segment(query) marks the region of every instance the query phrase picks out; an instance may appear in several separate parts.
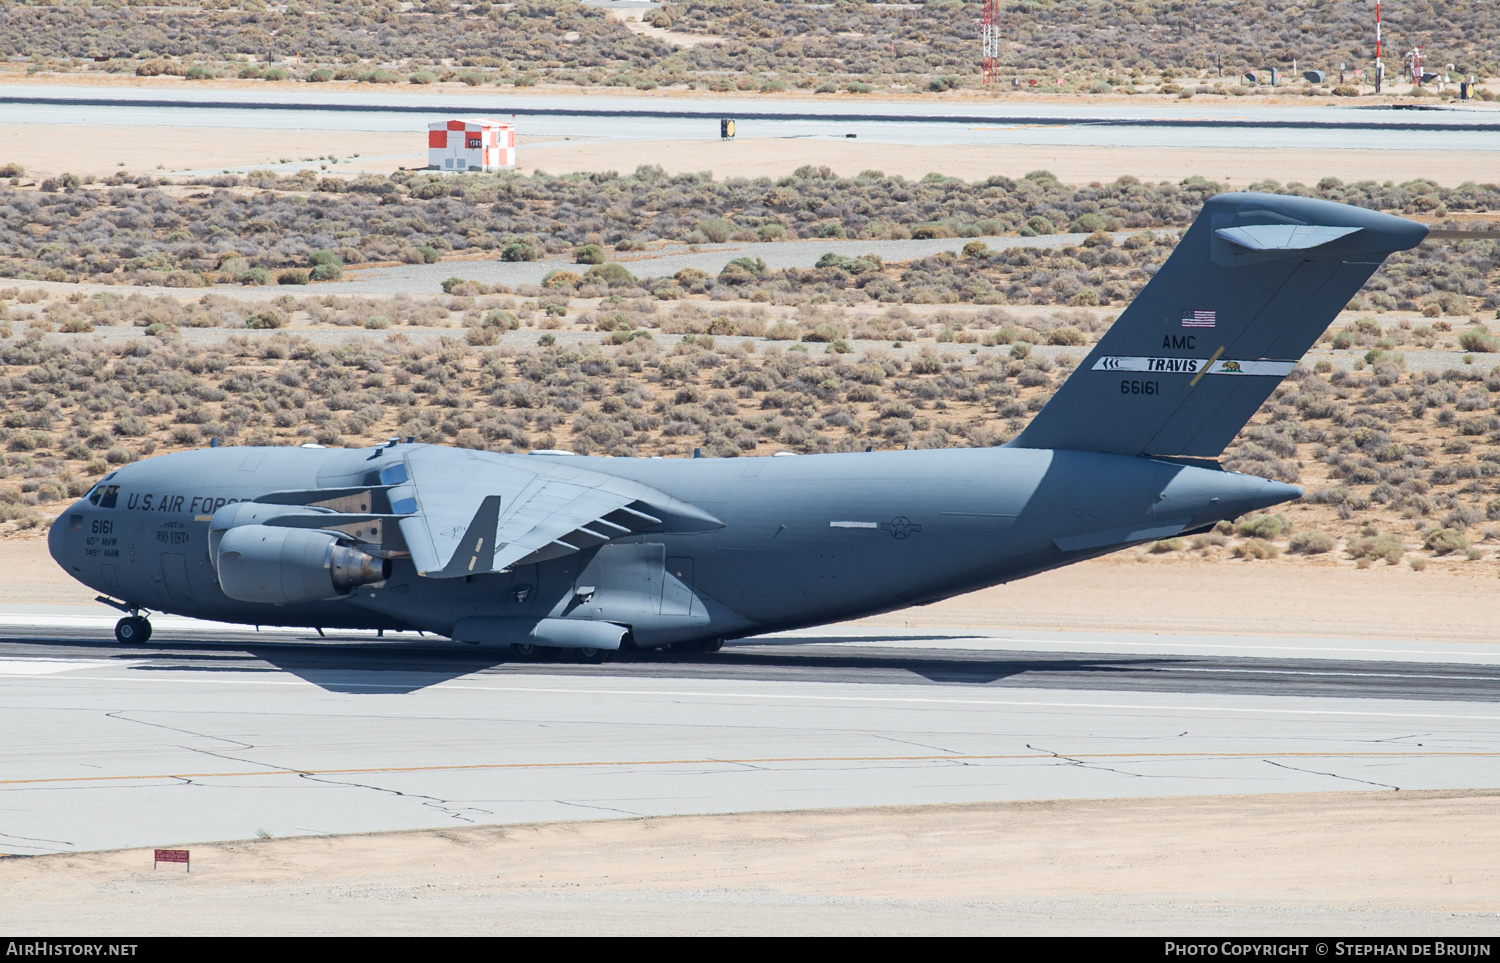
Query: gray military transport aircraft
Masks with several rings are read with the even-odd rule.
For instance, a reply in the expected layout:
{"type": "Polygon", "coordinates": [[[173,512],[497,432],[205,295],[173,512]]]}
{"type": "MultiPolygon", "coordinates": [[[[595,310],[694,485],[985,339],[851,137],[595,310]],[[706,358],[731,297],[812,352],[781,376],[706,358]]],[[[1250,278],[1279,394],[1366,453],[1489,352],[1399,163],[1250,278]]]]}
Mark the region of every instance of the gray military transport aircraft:
{"type": "Polygon", "coordinates": [[[1205,531],[1213,524],[1301,496],[1296,486],[1220,469],[1215,459],[1388,255],[1420,243],[1429,228],[1395,216],[1313,199],[1237,192],[1209,199],[1169,259],[1025,430],[1003,447],[719,459],[600,458],[541,452],[511,455],[398,442],[367,449],[223,447],[161,455],[112,471],[51,526],[49,552],[64,569],[127,615],[115,628],[120,642],[143,642],[150,637],[148,610],[243,624],[425,631],[530,657],[546,646],[592,663],[625,646],[713,651],[727,638],[819,624],[930,602],[1169,536],[1205,531]]]}

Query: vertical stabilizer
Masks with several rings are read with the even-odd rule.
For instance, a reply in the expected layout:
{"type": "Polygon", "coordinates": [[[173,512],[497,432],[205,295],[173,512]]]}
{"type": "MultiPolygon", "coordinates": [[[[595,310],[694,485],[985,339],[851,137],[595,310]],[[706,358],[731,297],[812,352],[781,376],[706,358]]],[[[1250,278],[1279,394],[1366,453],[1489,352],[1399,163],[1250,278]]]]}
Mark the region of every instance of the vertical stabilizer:
{"type": "Polygon", "coordinates": [[[1232,193],[1210,198],[1168,260],[1027,428],[1009,444],[1015,447],[1067,449],[1138,455],[1217,457],[1388,255],[1417,245],[1428,233],[1426,226],[1387,214],[1321,200],[1254,193],[1232,193]]]}

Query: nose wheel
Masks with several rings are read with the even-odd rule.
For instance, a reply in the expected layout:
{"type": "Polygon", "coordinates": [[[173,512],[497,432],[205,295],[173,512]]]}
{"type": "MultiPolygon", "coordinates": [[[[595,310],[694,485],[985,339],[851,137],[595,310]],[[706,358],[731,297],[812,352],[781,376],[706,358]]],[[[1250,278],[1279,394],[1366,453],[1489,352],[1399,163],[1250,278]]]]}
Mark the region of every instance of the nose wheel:
{"type": "Polygon", "coordinates": [[[115,636],[120,644],[143,644],[150,639],[152,631],[151,624],[147,618],[140,616],[129,616],[119,620],[115,627],[115,636]]]}

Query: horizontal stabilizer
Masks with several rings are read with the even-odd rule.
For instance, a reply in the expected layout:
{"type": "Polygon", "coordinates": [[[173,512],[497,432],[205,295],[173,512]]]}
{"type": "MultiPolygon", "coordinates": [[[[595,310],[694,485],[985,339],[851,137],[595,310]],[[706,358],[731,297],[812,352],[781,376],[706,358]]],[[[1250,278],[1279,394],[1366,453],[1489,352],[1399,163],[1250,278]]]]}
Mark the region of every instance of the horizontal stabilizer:
{"type": "Polygon", "coordinates": [[[1256,251],[1292,251],[1305,250],[1325,245],[1362,229],[1356,227],[1308,226],[1271,224],[1219,229],[1215,232],[1216,236],[1246,249],[1256,251]]]}

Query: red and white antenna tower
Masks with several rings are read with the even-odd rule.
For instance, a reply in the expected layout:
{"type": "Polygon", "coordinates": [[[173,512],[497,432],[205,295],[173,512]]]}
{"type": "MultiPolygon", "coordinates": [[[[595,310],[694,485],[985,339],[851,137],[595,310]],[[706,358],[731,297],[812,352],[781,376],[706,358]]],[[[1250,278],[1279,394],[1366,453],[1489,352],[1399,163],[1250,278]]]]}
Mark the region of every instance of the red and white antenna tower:
{"type": "Polygon", "coordinates": [[[987,85],[998,80],[999,37],[998,20],[998,0],[984,0],[983,18],[980,22],[980,32],[982,51],[982,63],[983,83],[987,85]]]}
{"type": "Polygon", "coordinates": [[[1376,0],[1375,9],[1375,20],[1376,32],[1375,55],[1374,87],[1377,94],[1381,92],[1384,72],[1382,57],[1382,46],[1380,0],[1376,0]]]}

